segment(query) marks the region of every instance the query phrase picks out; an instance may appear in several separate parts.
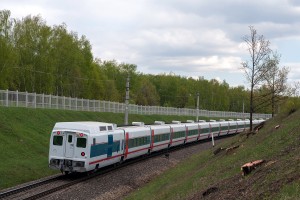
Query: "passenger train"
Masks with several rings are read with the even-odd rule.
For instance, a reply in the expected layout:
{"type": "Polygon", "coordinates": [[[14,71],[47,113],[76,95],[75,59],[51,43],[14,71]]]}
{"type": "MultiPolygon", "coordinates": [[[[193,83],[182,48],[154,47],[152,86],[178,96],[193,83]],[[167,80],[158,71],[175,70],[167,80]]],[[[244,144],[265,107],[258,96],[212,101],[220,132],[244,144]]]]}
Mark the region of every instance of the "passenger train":
{"type": "MultiPolygon", "coordinates": [[[[157,121],[152,125],[146,125],[141,122],[133,122],[132,126],[117,127],[116,124],[99,122],[60,122],[56,123],[51,133],[49,155],[49,167],[53,169],[57,169],[66,174],[73,172],[89,172],[110,165],[124,162],[125,160],[165,149],[199,140],[230,134],[240,133],[249,128],[250,124],[250,120],[240,120],[218,121],[212,120],[208,122],[201,120],[197,122],[189,120],[185,123],[178,121],[174,121],[170,124],[166,124],[161,121],[157,121]]],[[[253,125],[257,125],[265,120],[253,120],[253,125]]]]}

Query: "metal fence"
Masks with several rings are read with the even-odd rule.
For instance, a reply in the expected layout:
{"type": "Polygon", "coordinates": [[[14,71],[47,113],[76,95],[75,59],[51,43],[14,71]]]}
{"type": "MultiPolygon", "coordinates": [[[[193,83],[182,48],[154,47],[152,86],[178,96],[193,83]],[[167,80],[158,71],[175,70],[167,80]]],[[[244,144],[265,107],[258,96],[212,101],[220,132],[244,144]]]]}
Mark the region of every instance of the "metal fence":
{"type": "MultiPolygon", "coordinates": [[[[4,90],[0,90],[0,106],[15,107],[38,108],[72,110],[81,111],[101,112],[124,113],[125,111],[125,105],[124,103],[96,100],[83,99],[60,96],[33,93],[13,91],[4,90]]],[[[129,104],[129,114],[154,115],[166,115],[189,116],[197,116],[197,109],[177,108],[170,107],[150,106],[146,106],[129,104]]],[[[231,112],[217,111],[199,110],[199,117],[209,117],[232,118],[249,118],[249,113],[231,112]]],[[[256,113],[252,115],[255,118],[271,118],[271,114],[258,114],[256,113]]]]}

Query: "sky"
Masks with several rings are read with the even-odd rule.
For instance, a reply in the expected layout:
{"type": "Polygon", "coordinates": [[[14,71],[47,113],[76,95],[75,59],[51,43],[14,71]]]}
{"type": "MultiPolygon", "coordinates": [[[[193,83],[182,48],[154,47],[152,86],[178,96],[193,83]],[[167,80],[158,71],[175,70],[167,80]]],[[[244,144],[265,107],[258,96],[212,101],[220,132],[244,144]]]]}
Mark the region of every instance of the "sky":
{"type": "Polygon", "coordinates": [[[12,18],[21,19],[29,15],[34,16],[39,15],[51,26],[65,23],[69,31],[73,31],[81,35],[85,35],[92,45],[93,56],[102,60],[112,60],[137,65],[137,71],[147,74],[153,74],[172,73],[183,76],[197,78],[224,80],[231,86],[243,85],[248,86],[244,73],[241,68],[241,63],[250,59],[243,37],[250,34],[249,26],[254,26],[258,33],[270,41],[272,50],[276,51],[281,55],[280,66],[285,66],[290,68],[288,79],[289,83],[300,81],[300,1],[296,0],[184,0],[70,0],[1,0],[0,10],[10,10],[12,18]]]}

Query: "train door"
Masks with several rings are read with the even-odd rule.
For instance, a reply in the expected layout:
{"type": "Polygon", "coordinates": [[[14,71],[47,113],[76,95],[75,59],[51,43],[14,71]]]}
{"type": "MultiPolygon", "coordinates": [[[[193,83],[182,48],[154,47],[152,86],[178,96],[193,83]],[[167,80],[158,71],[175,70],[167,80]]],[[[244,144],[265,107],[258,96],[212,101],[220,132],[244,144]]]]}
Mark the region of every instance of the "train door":
{"type": "Polygon", "coordinates": [[[75,139],[74,137],[75,135],[69,132],[66,133],[65,148],[65,157],[66,157],[70,158],[74,156],[74,147],[75,139]]]}
{"type": "Polygon", "coordinates": [[[107,153],[107,157],[111,157],[112,156],[113,146],[114,142],[113,144],[113,135],[108,135],[108,146],[107,153]]]}

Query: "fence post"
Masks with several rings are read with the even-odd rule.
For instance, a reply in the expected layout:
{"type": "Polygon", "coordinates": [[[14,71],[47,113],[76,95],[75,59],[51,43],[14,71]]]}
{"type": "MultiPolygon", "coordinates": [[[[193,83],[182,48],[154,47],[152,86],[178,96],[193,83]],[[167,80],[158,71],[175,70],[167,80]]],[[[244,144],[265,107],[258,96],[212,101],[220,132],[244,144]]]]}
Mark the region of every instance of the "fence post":
{"type": "Polygon", "coordinates": [[[44,103],[45,101],[44,100],[45,96],[43,92],[42,97],[42,108],[44,108],[44,103]]]}
{"type": "Polygon", "coordinates": [[[8,108],[8,94],[9,96],[8,92],[8,88],[6,91],[6,105],[8,108]]]}
{"type": "Polygon", "coordinates": [[[52,104],[51,102],[52,100],[52,95],[50,93],[49,101],[49,105],[51,109],[52,107],[51,103],[52,104]]]}
{"type": "Polygon", "coordinates": [[[19,106],[19,102],[17,101],[19,101],[18,94],[18,89],[16,92],[16,106],[18,107],[19,106]]]}
{"type": "Polygon", "coordinates": [[[77,112],[77,96],[75,99],[75,108],[77,112]]]}
{"type": "Polygon", "coordinates": [[[93,110],[95,113],[95,100],[93,100],[93,110]]]}
{"type": "Polygon", "coordinates": [[[28,101],[28,92],[26,91],[25,103],[25,107],[27,107],[28,101]]]}
{"type": "Polygon", "coordinates": [[[65,111],[65,96],[63,96],[63,108],[65,111]]]}
{"type": "Polygon", "coordinates": [[[34,93],[34,108],[36,108],[36,103],[37,105],[36,101],[37,97],[36,99],[36,93],[34,93]]]}

